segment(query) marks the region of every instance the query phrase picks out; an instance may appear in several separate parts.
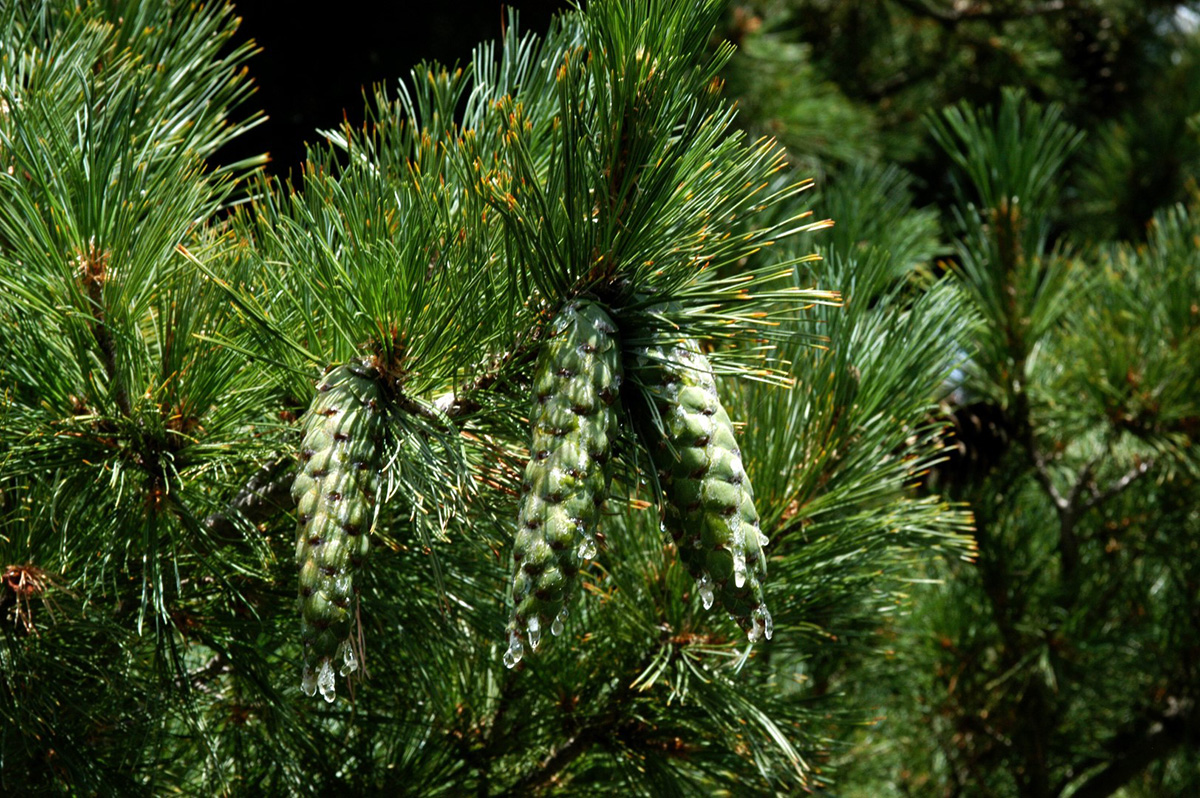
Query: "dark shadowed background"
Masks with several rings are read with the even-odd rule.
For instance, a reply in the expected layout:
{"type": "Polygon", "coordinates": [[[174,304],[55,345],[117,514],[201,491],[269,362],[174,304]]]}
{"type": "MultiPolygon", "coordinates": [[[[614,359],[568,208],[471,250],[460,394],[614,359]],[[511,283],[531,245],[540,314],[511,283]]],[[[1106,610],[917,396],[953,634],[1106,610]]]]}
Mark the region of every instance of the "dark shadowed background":
{"type": "Polygon", "coordinates": [[[351,121],[363,120],[363,90],[377,83],[393,84],[419,62],[432,59],[447,64],[468,62],[472,48],[483,41],[498,38],[509,8],[518,11],[521,30],[544,33],[554,13],[570,6],[565,0],[459,0],[436,2],[349,0],[321,4],[319,14],[306,3],[281,3],[276,0],[235,0],[235,8],[242,21],[237,40],[253,39],[262,49],[249,65],[258,88],[248,107],[263,109],[270,118],[232,144],[218,157],[226,163],[266,151],[271,154],[270,172],[283,176],[294,169],[304,157],[304,142],[317,139],[315,131],[336,126],[345,114],[351,121]]]}

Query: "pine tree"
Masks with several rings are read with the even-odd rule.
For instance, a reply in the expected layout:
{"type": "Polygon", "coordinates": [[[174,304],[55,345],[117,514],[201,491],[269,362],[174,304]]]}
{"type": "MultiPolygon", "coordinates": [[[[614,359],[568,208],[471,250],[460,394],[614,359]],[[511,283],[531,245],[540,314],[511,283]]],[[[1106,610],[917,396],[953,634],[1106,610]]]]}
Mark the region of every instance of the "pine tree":
{"type": "Polygon", "coordinates": [[[560,17],[545,37],[521,36],[514,21],[461,70],[428,65],[371,101],[366,127],[325,131],[293,187],[255,172],[259,159],[215,168],[223,144],[257,119],[233,116],[250,92],[229,6],[46,2],[0,10],[0,386],[0,549],[5,567],[0,597],[0,784],[6,792],[120,793],[199,792],[594,793],[620,782],[635,794],[786,792],[823,785],[830,742],[863,716],[842,660],[873,655],[877,617],[903,604],[902,579],[933,552],[966,555],[967,512],[912,490],[942,452],[931,399],[961,356],[957,342],[976,318],[953,283],[918,268],[929,243],[926,218],[891,189],[857,219],[893,213],[892,244],[861,247],[835,227],[823,263],[811,253],[822,235],[780,147],[738,133],[718,78],[732,47],[709,44],[720,4],[675,1],[599,2],[560,17]]]}

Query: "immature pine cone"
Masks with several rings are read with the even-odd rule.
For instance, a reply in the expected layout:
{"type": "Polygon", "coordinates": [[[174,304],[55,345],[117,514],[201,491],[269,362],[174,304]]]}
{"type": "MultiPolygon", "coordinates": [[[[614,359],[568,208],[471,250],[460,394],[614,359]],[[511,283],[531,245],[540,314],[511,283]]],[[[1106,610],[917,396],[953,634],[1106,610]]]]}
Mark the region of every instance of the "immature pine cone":
{"type": "Polygon", "coordinates": [[[648,417],[641,422],[642,434],[652,454],[665,495],[664,524],[675,541],[680,558],[696,581],[705,609],[711,606],[715,596],[754,642],[773,633],[772,620],[763,598],[762,583],[767,573],[762,548],[768,541],[760,531],[751,484],[744,468],[731,420],[721,404],[710,364],[694,340],[686,340],[672,346],[644,348],[632,353],[642,383],[649,389],[662,423],[662,432],[648,417]]]}
{"type": "Polygon", "coordinates": [[[384,427],[380,390],[375,370],[357,364],[335,367],[319,382],[317,393],[305,417],[300,469],[292,485],[292,497],[297,504],[298,522],[296,556],[299,569],[299,598],[305,661],[302,682],[303,692],[313,696],[318,688],[327,702],[335,699],[333,659],[340,654],[343,661],[340,671],[344,676],[355,670],[358,663],[349,640],[352,627],[353,575],[368,553],[381,467],[381,443],[384,427]]]}
{"type": "Polygon", "coordinates": [[[512,668],[524,654],[523,636],[536,649],[545,628],[559,635],[582,561],[596,555],[596,530],[610,482],[611,443],[617,432],[621,365],[615,325],[603,307],[588,301],[576,301],[564,308],[553,323],[551,336],[540,352],[535,373],[535,400],[529,462],[526,469],[514,548],[515,572],[513,584],[514,609],[508,628],[508,649],[503,658],[506,665],[512,668]]]}

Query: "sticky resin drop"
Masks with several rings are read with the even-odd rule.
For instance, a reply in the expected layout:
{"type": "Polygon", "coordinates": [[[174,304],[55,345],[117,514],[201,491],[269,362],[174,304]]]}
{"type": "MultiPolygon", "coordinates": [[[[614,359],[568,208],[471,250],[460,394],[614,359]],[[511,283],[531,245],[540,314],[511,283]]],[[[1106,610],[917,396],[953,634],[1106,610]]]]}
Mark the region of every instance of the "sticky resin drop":
{"type": "Polygon", "coordinates": [[[540,642],[541,634],[540,622],[537,616],[533,616],[528,622],[527,627],[531,648],[536,651],[540,642]]]}
{"type": "Polygon", "coordinates": [[[712,607],[714,600],[714,595],[712,579],[706,571],[698,581],[697,585],[704,609],[707,610],[712,607]]]}
{"type": "Polygon", "coordinates": [[[737,521],[734,528],[732,543],[733,563],[733,570],[735,585],[738,589],[743,587],[746,579],[745,541],[743,524],[737,521]]]}
{"type": "Polygon", "coordinates": [[[564,606],[559,612],[553,622],[551,627],[551,631],[554,636],[559,636],[563,633],[564,627],[564,623],[569,614],[568,609],[564,606]]]}
{"type": "Polygon", "coordinates": [[[769,641],[773,633],[773,622],[770,614],[765,605],[761,605],[753,611],[752,618],[752,627],[748,632],[748,639],[752,642],[757,642],[765,637],[769,641]]]}
{"type": "Polygon", "coordinates": [[[301,687],[303,692],[310,697],[315,695],[317,687],[316,675],[311,667],[306,665],[303,670],[301,687]]]}
{"type": "Polygon", "coordinates": [[[747,632],[747,638],[752,643],[756,643],[762,638],[763,630],[761,623],[756,614],[752,619],[752,627],[747,632]]]}
{"type": "Polygon", "coordinates": [[[521,660],[524,654],[523,645],[517,633],[514,631],[509,633],[509,645],[507,650],[503,656],[503,662],[506,667],[510,669],[516,666],[521,660]]]}
{"type": "Polygon", "coordinates": [[[744,553],[740,551],[734,551],[734,566],[733,566],[735,585],[739,588],[744,586],[746,579],[746,565],[744,553]]]}
{"type": "Polygon", "coordinates": [[[341,647],[341,653],[343,657],[343,664],[339,671],[341,675],[347,676],[357,670],[358,664],[356,656],[349,642],[350,641],[344,641],[341,647]]]}
{"type": "Polygon", "coordinates": [[[330,658],[323,658],[317,680],[317,685],[322,695],[326,702],[331,703],[335,700],[336,695],[335,678],[330,658]]]}

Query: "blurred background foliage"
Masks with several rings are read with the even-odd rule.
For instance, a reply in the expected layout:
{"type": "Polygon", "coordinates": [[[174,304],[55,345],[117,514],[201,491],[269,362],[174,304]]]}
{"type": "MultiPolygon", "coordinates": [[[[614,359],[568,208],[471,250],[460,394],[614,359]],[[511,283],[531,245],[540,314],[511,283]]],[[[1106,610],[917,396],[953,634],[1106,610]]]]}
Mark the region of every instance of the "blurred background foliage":
{"type": "Polygon", "coordinates": [[[1064,196],[1063,223],[1094,239],[1142,237],[1155,210],[1188,198],[1189,179],[1195,176],[1200,155],[1196,117],[1200,110],[1196,4],[1162,0],[1000,0],[993,2],[952,2],[948,0],[765,0],[729,4],[726,35],[741,47],[728,75],[731,91],[741,98],[748,127],[782,138],[800,164],[830,169],[860,158],[900,164],[918,179],[918,203],[946,203],[945,160],[928,135],[925,114],[961,100],[981,107],[997,102],[1004,87],[1020,85],[1035,102],[1062,104],[1067,121],[1090,135],[1076,159],[1080,167],[1064,196]]]}

